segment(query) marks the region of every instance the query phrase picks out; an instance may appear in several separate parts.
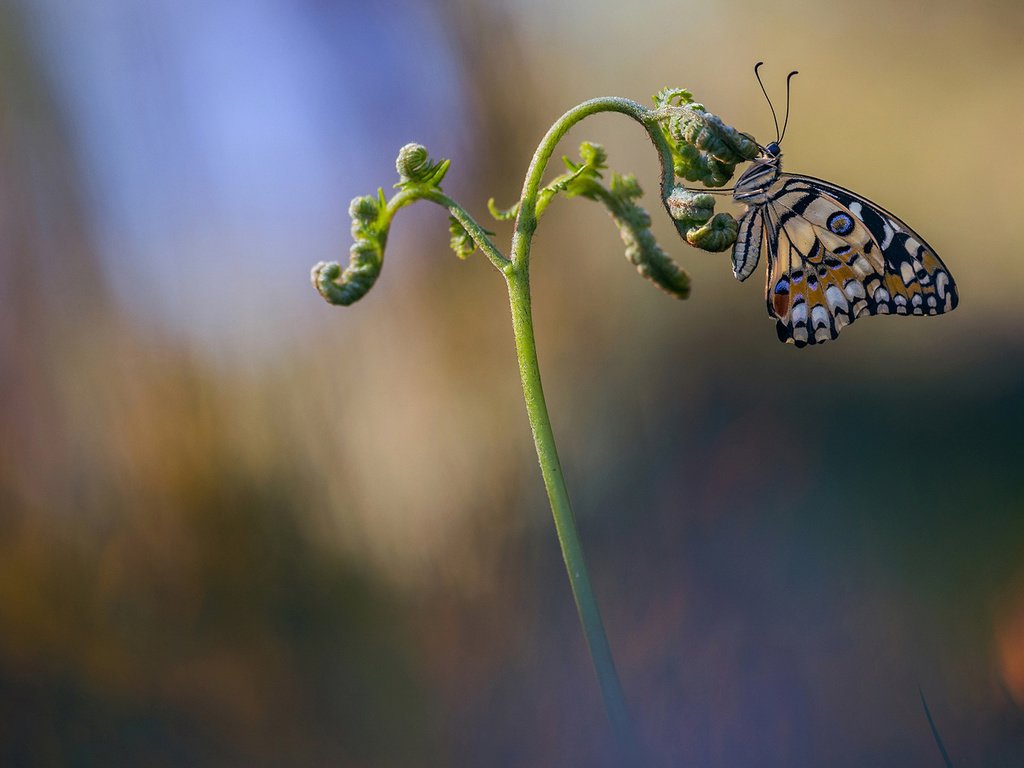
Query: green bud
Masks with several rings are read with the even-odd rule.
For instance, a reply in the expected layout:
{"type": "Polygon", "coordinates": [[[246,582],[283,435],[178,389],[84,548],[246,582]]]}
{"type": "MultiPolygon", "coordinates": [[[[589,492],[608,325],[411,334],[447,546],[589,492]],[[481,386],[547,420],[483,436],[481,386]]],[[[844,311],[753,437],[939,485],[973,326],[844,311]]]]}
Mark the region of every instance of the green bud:
{"type": "Polygon", "coordinates": [[[409,143],[400,149],[396,162],[396,169],[400,177],[400,182],[395,186],[406,187],[410,185],[421,184],[438,187],[450,164],[450,160],[443,160],[437,163],[431,163],[425,146],[415,143],[409,143]]]}
{"type": "Polygon", "coordinates": [[[377,200],[374,196],[361,196],[352,199],[349,208],[349,215],[355,221],[361,222],[364,226],[377,219],[379,212],[377,200]]]}
{"type": "Polygon", "coordinates": [[[633,199],[642,197],[643,192],[634,175],[630,174],[621,175],[613,172],[610,188],[612,194],[625,199],[633,199]]]}
{"type": "Polygon", "coordinates": [[[607,153],[603,146],[589,142],[584,142],[580,144],[579,152],[583,165],[598,169],[606,168],[607,153]]]}
{"type": "Polygon", "coordinates": [[[400,149],[396,162],[396,169],[402,179],[415,180],[422,180],[420,174],[429,164],[428,152],[425,146],[415,143],[408,143],[400,149]]]}
{"type": "Polygon", "coordinates": [[[477,246],[470,235],[461,223],[453,216],[449,216],[450,246],[457,256],[461,259],[465,260],[474,252],[477,246]]]}
{"type": "Polygon", "coordinates": [[[753,159],[759,150],[755,142],[748,136],[725,124],[718,116],[700,109],[696,109],[696,105],[688,105],[673,116],[669,123],[669,131],[673,139],[691,146],[722,162],[734,164],[753,159]]]}
{"type": "Polygon", "coordinates": [[[363,297],[372,287],[380,273],[383,257],[383,247],[381,242],[368,239],[359,239],[351,246],[349,264],[343,271],[337,262],[321,262],[314,266],[311,273],[313,285],[327,302],[338,305],[349,305],[363,297]]]}
{"type": "Polygon", "coordinates": [[[672,88],[666,87],[653,97],[657,109],[666,106],[682,106],[693,102],[693,94],[688,89],[682,88],[672,88]]]}
{"type": "Polygon", "coordinates": [[[688,228],[706,223],[712,216],[714,212],[714,199],[710,194],[691,191],[682,186],[675,186],[665,201],[666,205],[672,218],[688,228]]]}
{"type": "Polygon", "coordinates": [[[380,249],[380,243],[374,240],[365,239],[357,239],[350,247],[350,257],[360,260],[364,260],[367,258],[376,256],[380,249]]]}
{"type": "Polygon", "coordinates": [[[320,281],[330,282],[336,280],[342,271],[341,265],[336,262],[325,262],[321,261],[313,266],[311,272],[311,279],[313,286],[320,290],[320,281]]]}
{"type": "Polygon", "coordinates": [[[720,252],[729,249],[735,242],[738,231],[738,224],[732,216],[726,213],[719,213],[700,228],[692,229],[685,233],[686,240],[692,245],[711,252],[720,252]]]}
{"type": "Polygon", "coordinates": [[[688,181],[700,182],[709,187],[720,187],[726,184],[732,176],[738,163],[751,160],[759,153],[758,144],[747,134],[741,133],[725,123],[717,116],[707,111],[703,104],[692,101],[692,94],[684,89],[665,89],[655,97],[657,121],[661,132],[670,145],[674,175],[688,181]]]}

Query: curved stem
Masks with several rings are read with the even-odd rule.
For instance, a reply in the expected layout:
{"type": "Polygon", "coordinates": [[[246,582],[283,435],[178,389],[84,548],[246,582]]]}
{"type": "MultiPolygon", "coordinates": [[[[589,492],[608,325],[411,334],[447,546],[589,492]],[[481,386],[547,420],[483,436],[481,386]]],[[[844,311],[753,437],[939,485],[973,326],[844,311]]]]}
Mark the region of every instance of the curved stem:
{"type": "Polygon", "coordinates": [[[527,411],[563,557],[583,630],[599,682],[607,712],[618,740],[627,753],[635,754],[633,732],[622,688],[589,577],[582,546],[557,452],[554,436],[542,388],[532,319],[529,277],[526,269],[518,269],[508,276],[508,285],[517,353],[527,411]]]}
{"type": "Polygon", "coordinates": [[[413,186],[398,193],[388,202],[386,211],[388,222],[402,208],[420,199],[431,201],[447,209],[452,216],[464,227],[479,248],[499,271],[503,272],[512,263],[497,248],[490,239],[488,234],[462,206],[435,187],[421,186],[413,186]]]}
{"type": "Polygon", "coordinates": [[[511,265],[511,261],[502,254],[493,243],[487,233],[464,208],[439,190],[431,189],[420,194],[423,198],[436,203],[448,209],[449,213],[458,221],[472,238],[477,247],[482,251],[499,271],[505,272],[506,268],[511,265]]]}
{"type": "Polygon", "coordinates": [[[660,154],[663,192],[671,187],[673,180],[671,152],[652,119],[651,111],[631,100],[620,98],[600,98],[582,103],[566,113],[550,129],[537,149],[527,174],[513,238],[511,264],[506,270],[516,346],[527,411],[563,557],[582,626],[597,675],[608,714],[620,746],[634,765],[639,754],[622,688],[590,580],[580,539],[560,463],[542,386],[533,327],[529,273],[530,243],[537,224],[536,212],[538,196],[544,171],[557,143],[572,126],[589,115],[608,111],[626,114],[644,125],[660,154]]]}
{"type": "Polygon", "coordinates": [[[601,97],[584,102],[565,113],[549,130],[542,140],[535,153],[526,176],[512,243],[512,263],[517,269],[528,264],[532,237],[537,225],[536,209],[538,195],[546,166],[558,142],[574,125],[590,115],[602,112],[617,112],[627,115],[643,125],[659,153],[662,173],[661,183],[663,204],[666,197],[666,191],[672,188],[674,180],[671,150],[656,124],[657,114],[635,101],[619,97],[601,97]]]}

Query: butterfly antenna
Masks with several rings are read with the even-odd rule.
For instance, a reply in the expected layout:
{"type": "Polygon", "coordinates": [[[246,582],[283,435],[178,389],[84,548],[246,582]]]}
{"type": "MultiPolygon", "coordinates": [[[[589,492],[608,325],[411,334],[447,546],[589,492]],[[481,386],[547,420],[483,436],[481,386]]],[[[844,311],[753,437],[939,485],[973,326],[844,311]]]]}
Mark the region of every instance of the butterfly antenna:
{"type": "Polygon", "coordinates": [[[787,77],[786,86],[786,112],[782,132],[777,142],[781,144],[787,128],[790,111],[790,84],[791,80],[795,75],[799,74],[798,71],[791,71],[787,77]]]}
{"type": "Polygon", "coordinates": [[[754,68],[754,74],[768,103],[772,113],[776,131],[777,141],[781,143],[781,136],[779,132],[779,126],[776,113],[774,107],[760,78],[758,70],[765,63],[762,61],[756,64],[754,68]]]}

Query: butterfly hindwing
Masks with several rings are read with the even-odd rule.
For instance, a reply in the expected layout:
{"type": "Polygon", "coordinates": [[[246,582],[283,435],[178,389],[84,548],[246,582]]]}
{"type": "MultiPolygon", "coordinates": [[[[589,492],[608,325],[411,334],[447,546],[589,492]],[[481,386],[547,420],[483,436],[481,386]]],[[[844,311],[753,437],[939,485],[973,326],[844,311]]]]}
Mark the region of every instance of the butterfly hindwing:
{"type": "MultiPolygon", "coordinates": [[[[874,314],[940,314],[956,307],[958,299],[953,279],[932,248],[905,223],[878,206],[848,190],[811,177],[783,174],[769,190],[764,203],[753,207],[741,223],[741,233],[751,241],[763,218],[769,257],[766,296],[769,315],[777,319],[780,339],[802,346],[835,339],[841,330],[860,316],[874,314]]],[[[761,242],[738,243],[733,259],[737,277],[752,270],[761,242]]]]}
{"type": "Polygon", "coordinates": [[[764,238],[764,216],[761,207],[753,207],[740,220],[735,244],[733,250],[733,269],[735,277],[741,281],[749,277],[758,264],[764,238]]]}

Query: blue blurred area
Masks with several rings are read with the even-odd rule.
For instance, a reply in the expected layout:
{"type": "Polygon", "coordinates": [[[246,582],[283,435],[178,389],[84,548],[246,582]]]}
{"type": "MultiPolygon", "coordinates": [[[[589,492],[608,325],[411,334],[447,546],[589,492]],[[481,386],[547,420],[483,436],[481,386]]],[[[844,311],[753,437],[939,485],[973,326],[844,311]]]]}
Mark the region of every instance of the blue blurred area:
{"type": "Polygon", "coordinates": [[[379,183],[389,172],[388,156],[409,138],[403,123],[412,123],[429,138],[445,132],[451,147],[460,145],[459,126],[442,117],[464,109],[456,63],[447,51],[444,30],[428,4],[393,2],[366,5],[273,1],[209,3],[117,0],[83,3],[35,0],[23,6],[28,28],[61,110],[83,176],[91,222],[101,255],[122,300],[164,323],[197,337],[249,347],[295,339],[278,323],[268,322],[261,306],[270,301],[285,315],[301,314],[309,299],[300,278],[312,254],[333,254],[346,234],[342,219],[348,199],[379,183]],[[211,290],[229,283],[232,291],[211,290]]]}

